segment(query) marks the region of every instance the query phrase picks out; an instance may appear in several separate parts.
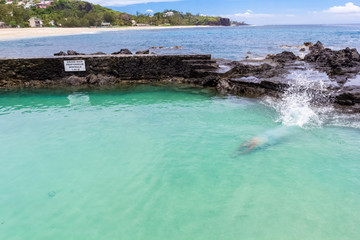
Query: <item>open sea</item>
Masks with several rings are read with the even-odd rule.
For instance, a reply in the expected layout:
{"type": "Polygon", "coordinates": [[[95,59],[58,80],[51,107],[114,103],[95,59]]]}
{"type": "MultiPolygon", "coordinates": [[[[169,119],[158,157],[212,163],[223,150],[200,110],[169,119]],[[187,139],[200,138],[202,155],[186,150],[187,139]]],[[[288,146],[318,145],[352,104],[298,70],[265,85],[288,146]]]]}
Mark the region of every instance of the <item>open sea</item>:
{"type": "MultiPolygon", "coordinates": [[[[220,95],[213,90],[184,85],[143,84],[114,87],[0,90],[0,239],[8,240],[135,239],[263,240],[267,239],[286,240],[360,240],[360,115],[340,114],[330,107],[313,106],[308,92],[298,92],[296,87],[313,86],[314,82],[320,85],[324,78],[309,71],[307,75],[295,73],[287,77],[297,80],[281,99],[252,99],[227,95],[220,95]],[[242,146],[255,139],[261,139],[263,144],[245,152],[242,146]]],[[[280,45],[301,45],[306,41],[320,41],[334,49],[348,47],[360,47],[360,26],[266,26],[231,28],[202,28],[107,32],[95,34],[25,39],[0,42],[0,57],[21,57],[50,56],[55,52],[71,49],[81,52],[114,52],[126,47],[133,51],[158,46],[170,47],[183,46],[182,50],[156,50],[160,53],[208,53],[217,58],[243,59],[249,50],[255,58],[283,51],[280,45]]]]}
{"type": "Polygon", "coordinates": [[[253,26],[231,27],[214,27],[175,29],[147,30],[134,30],[107,32],[92,32],[89,28],[89,34],[68,36],[63,36],[32,38],[10,41],[0,41],[0,58],[7,57],[46,57],[51,56],[56,52],[69,50],[73,50],[84,53],[92,53],[101,51],[109,54],[118,51],[123,48],[127,48],[133,52],[161,46],[167,48],[178,46],[184,47],[180,50],[172,49],[154,50],[154,52],[170,54],[193,53],[198,53],[211,54],[215,58],[224,58],[234,60],[239,60],[244,59],[249,51],[252,52],[251,57],[264,57],[268,54],[274,53],[278,53],[285,50],[293,50],[298,52],[299,48],[282,48],[279,46],[286,45],[294,47],[310,41],[315,42],[319,40],[327,47],[335,49],[339,49],[347,47],[355,47],[360,49],[360,25],[290,25],[288,26],[253,26]]]}

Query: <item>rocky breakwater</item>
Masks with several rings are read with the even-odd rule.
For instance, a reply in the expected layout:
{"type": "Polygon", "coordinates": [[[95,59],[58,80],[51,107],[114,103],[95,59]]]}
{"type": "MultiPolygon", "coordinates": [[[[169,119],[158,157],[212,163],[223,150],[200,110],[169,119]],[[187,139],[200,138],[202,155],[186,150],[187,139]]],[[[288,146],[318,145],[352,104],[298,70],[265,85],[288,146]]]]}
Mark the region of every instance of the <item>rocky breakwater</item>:
{"type": "MultiPolygon", "coordinates": [[[[124,82],[135,81],[133,82],[172,81],[187,81],[184,79],[197,79],[200,74],[198,70],[209,67],[212,63],[211,59],[211,55],[153,55],[146,51],[139,51],[137,55],[132,55],[130,51],[121,50],[111,55],[105,55],[104,53],[94,54],[86,54],[70,51],[57,53],[55,57],[43,58],[0,59],[0,88],[23,87],[38,87],[70,85],[109,85],[124,82]]],[[[201,73],[203,77],[206,77],[206,73],[201,73]]]]}
{"type": "Polygon", "coordinates": [[[249,97],[257,97],[268,96],[280,98],[289,93],[289,89],[308,92],[314,104],[323,104],[332,105],[351,112],[360,112],[360,56],[356,49],[347,48],[342,50],[336,51],[324,47],[320,41],[315,44],[306,43],[299,48],[298,53],[306,53],[302,59],[293,52],[287,51],[273,55],[268,55],[264,60],[253,60],[233,61],[222,59],[212,59],[210,55],[157,55],[149,50],[139,51],[134,54],[125,48],[111,54],[100,52],[90,54],[78,53],[74,51],[56,53],[54,57],[44,58],[0,59],[0,88],[21,87],[36,87],[70,85],[111,85],[124,82],[144,82],[172,81],[195,84],[205,87],[213,87],[223,94],[231,94],[249,97]],[[320,84],[312,84],[313,81],[320,84]]]}
{"type": "Polygon", "coordinates": [[[224,63],[231,69],[220,78],[216,87],[221,92],[253,97],[269,96],[281,98],[283,94],[291,86],[298,83],[288,76],[295,73],[299,76],[306,78],[310,75],[317,75],[317,80],[321,85],[321,89],[311,87],[316,86],[311,81],[307,81],[309,86],[299,86],[299,90],[303,89],[312,93],[313,101],[320,104],[331,104],[346,111],[355,112],[360,112],[360,56],[357,50],[348,48],[336,51],[324,47],[320,41],[315,44],[309,43],[303,44],[307,49],[301,49],[301,52],[307,51],[305,57],[301,58],[292,52],[287,51],[274,55],[268,55],[264,60],[249,60],[230,62],[224,63]]]}

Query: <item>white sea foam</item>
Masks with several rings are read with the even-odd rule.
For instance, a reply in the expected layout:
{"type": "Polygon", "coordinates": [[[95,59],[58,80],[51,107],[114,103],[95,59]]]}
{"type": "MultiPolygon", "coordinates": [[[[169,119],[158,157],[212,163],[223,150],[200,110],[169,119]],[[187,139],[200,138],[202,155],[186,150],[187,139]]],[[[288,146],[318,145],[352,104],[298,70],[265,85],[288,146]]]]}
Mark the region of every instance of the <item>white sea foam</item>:
{"type": "Polygon", "coordinates": [[[359,124],[360,115],[356,114],[350,114],[340,113],[333,108],[330,104],[326,104],[330,101],[327,90],[328,85],[333,85],[325,73],[321,73],[313,70],[303,70],[301,71],[295,71],[286,76],[289,84],[289,88],[284,93],[280,100],[266,97],[263,102],[268,105],[274,108],[279,114],[276,121],[281,123],[286,126],[298,126],[304,128],[308,128],[321,127],[325,125],[348,127],[360,128],[360,122],[359,124]]]}

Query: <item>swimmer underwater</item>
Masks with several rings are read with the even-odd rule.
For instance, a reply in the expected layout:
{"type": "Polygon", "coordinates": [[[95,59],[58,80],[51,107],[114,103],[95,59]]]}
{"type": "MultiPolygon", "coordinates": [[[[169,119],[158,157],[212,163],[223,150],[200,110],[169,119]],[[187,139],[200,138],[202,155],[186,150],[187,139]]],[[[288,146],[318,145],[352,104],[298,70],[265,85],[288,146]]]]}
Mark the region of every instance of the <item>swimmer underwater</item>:
{"type": "Polygon", "coordinates": [[[274,129],[271,129],[266,131],[262,134],[249,140],[243,142],[234,152],[234,153],[230,156],[234,158],[239,156],[240,155],[248,154],[256,150],[274,145],[278,144],[279,142],[283,140],[290,135],[294,133],[294,128],[290,127],[281,126],[274,129]]]}

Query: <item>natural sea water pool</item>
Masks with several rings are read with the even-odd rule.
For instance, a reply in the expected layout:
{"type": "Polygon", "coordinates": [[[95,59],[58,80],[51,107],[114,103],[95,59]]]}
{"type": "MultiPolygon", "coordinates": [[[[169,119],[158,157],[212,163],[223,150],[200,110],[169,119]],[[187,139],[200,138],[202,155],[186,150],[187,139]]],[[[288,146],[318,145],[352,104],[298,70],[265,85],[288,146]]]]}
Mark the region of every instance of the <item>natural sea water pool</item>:
{"type": "Polygon", "coordinates": [[[288,126],[279,120],[280,113],[260,100],[229,96],[219,96],[211,90],[188,87],[139,85],[134,87],[89,89],[1,91],[0,99],[0,239],[357,239],[360,235],[360,130],[343,124],[331,124],[296,126],[288,126]],[[272,144],[236,158],[230,157],[241,143],[269,131],[280,129],[286,129],[284,134],[272,144]]]}

